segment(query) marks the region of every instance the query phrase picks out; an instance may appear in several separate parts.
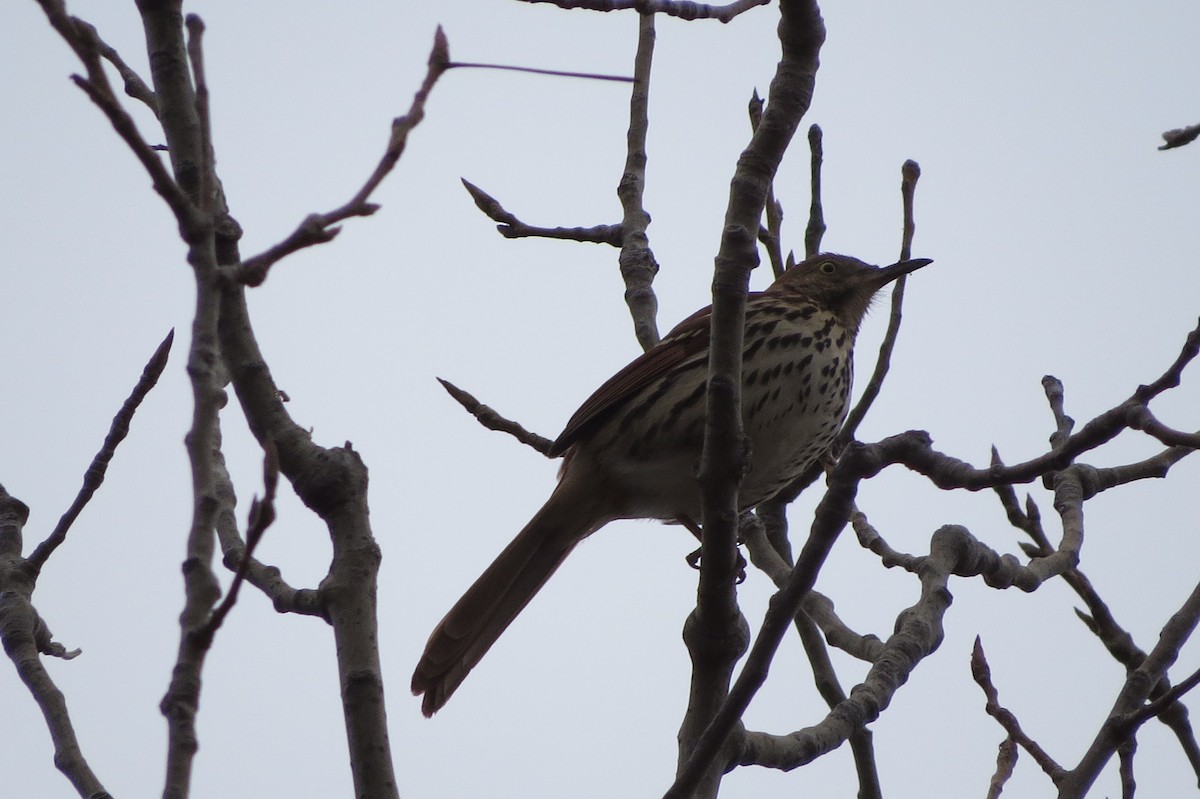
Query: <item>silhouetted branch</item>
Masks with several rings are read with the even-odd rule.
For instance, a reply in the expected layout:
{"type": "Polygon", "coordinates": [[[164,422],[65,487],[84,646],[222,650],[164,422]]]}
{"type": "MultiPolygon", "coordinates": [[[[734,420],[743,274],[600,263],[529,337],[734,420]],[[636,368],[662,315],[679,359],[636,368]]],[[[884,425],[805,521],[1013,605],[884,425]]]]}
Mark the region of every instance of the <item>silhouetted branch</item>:
{"type": "Polygon", "coordinates": [[[1006,737],[999,745],[997,750],[996,769],[989,783],[989,788],[986,799],[998,799],[1003,791],[1003,787],[1014,772],[1019,753],[1019,749],[1011,737],[1006,737]]]}
{"type": "Polygon", "coordinates": [[[446,380],[438,378],[439,382],[453,398],[478,420],[486,428],[511,435],[521,443],[531,447],[547,457],[553,441],[527,430],[520,425],[501,416],[491,408],[481,403],[472,395],[446,380]]]}
{"type": "MultiPolygon", "coordinates": [[[[1191,636],[1200,620],[1200,584],[1198,584],[1181,607],[1164,625],[1156,645],[1137,668],[1130,672],[1114,704],[1112,711],[1076,767],[1068,772],[1059,784],[1059,799],[1082,799],[1110,758],[1138,726],[1152,716],[1144,711],[1144,704],[1155,686],[1166,677],[1168,669],[1176,662],[1181,648],[1191,636]]],[[[1174,701],[1174,697],[1154,707],[1159,713],[1174,701]]],[[[1194,674],[1187,679],[1189,689],[1194,683],[1194,674]]]]}
{"type": "Polygon", "coordinates": [[[325,612],[319,590],[294,588],[285,581],[277,567],[265,565],[247,551],[247,546],[239,531],[234,510],[237,504],[236,497],[223,457],[219,452],[214,455],[216,472],[217,490],[220,507],[216,517],[216,533],[221,547],[223,565],[232,572],[244,571],[244,579],[257,588],[270,600],[274,609],[280,613],[293,613],[325,618],[325,612]]]}
{"type": "Polygon", "coordinates": [[[704,19],[716,19],[722,22],[728,22],[737,16],[757,6],[769,4],[770,0],[741,0],[722,6],[714,6],[683,0],[521,0],[528,3],[549,3],[563,9],[583,9],[604,12],[634,10],[643,15],[647,15],[659,13],[687,20],[704,19]]]}
{"type": "MultiPolygon", "coordinates": [[[[889,321],[885,335],[881,343],[873,372],[858,401],[848,415],[838,438],[840,445],[852,440],[860,424],[878,396],[890,367],[890,363],[901,324],[904,294],[908,276],[903,274],[894,284],[891,295],[889,321]]],[[[920,176],[920,166],[911,159],[902,164],[902,186],[901,184],[903,215],[902,242],[899,260],[909,260],[911,256],[911,246],[915,228],[913,207],[916,184],[920,176]]]]}
{"type": "Polygon", "coordinates": [[[987,700],[985,709],[1006,731],[1008,738],[1026,750],[1057,786],[1066,771],[1050,757],[1041,746],[1023,731],[1015,715],[999,703],[998,692],[991,679],[991,673],[978,635],[975,640],[971,661],[972,676],[983,691],[987,700]]]}
{"type": "Polygon", "coordinates": [[[100,58],[101,51],[99,37],[91,35],[95,27],[67,15],[64,4],[58,0],[38,0],[52,26],[76,54],[86,69],[87,77],[72,74],[71,79],[106,116],[116,132],[130,149],[150,176],[154,188],[171,209],[182,228],[192,230],[198,219],[190,200],[167,170],[153,147],[143,140],[132,118],[123,108],[113,92],[105,74],[100,58]]]}
{"type": "MultiPolygon", "coordinates": [[[[742,655],[750,631],[736,601],[738,486],[749,462],[742,422],[742,358],[746,297],[751,269],[758,263],[757,237],[768,192],[778,168],[811,101],[826,27],[814,0],[781,0],[778,33],[782,51],[763,116],[735,168],[714,273],[704,439],[697,476],[701,491],[703,533],[701,566],[696,606],[684,626],[684,637],[693,665],[688,709],[678,734],[680,765],[667,797],[715,796],[728,765],[736,761],[743,745],[729,736],[739,724],[744,707],[728,688],[736,661],[742,655]]],[[[785,629],[799,608],[799,600],[781,622],[785,629]]]]}
{"type": "Polygon", "coordinates": [[[1159,150],[1167,150],[1183,146],[1191,142],[1200,137],[1200,124],[1170,130],[1161,134],[1164,140],[1164,144],[1158,147],[1159,150]]]}
{"type": "Polygon", "coordinates": [[[202,44],[205,25],[197,14],[188,14],[184,20],[188,34],[186,48],[194,85],[194,101],[198,127],[199,144],[202,156],[198,165],[199,186],[197,191],[199,210],[206,216],[210,215],[217,203],[215,188],[217,184],[209,103],[209,96],[202,44]]]}
{"type": "Polygon", "coordinates": [[[353,217],[373,215],[380,206],[368,201],[376,188],[393,169],[405,150],[408,135],[424,118],[426,101],[436,82],[446,69],[449,62],[448,42],[440,26],[435,33],[434,42],[428,61],[426,75],[406,114],[394,119],[388,144],[374,171],[354,196],[341,207],[323,214],[309,214],[287,238],[262,253],[247,259],[232,269],[231,279],[246,285],[257,286],[264,281],[270,268],[281,259],[301,249],[331,241],[341,230],[337,223],[353,217]]]}
{"type": "MultiPolygon", "coordinates": [[[[783,209],[775,194],[773,180],[768,190],[764,208],[766,220],[765,226],[760,228],[758,236],[768,255],[774,277],[778,278],[786,269],[782,251],[782,235],[783,209]]],[[[752,131],[757,129],[762,117],[764,102],[755,89],[748,106],[752,131]]]]}
{"type": "Polygon", "coordinates": [[[445,69],[460,68],[471,68],[510,71],[558,77],[564,77],[606,81],[633,83],[637,78],[626,76],[535,68],[522,66],[472,62],[449,62],[445,64],[445,69]]]}
{"type": "Polygon", "coordinates": [[[820,252],[821,242],[826,231],[826,224],[824,220],[821,187],[823,160],[823,134],[818,124],[812,124],[808,132],[808,141],[810,149],[810,191],[811,197],[809,217],[805,233],[805,249],[806,257],[811,257],[820,252]]]}
{"type": "Polygon", "coordinates": [[[463,178],[463,185],[471,195],[477,207],[498,224],[496,229],[507,238],[539,237],[602,244],[618,247],[622,244],[624,233],[622,225],[599,225],[588,228],[577,227],[571,228],[557,227],[551,228],[528,225],[502,207],[500,203],[481,189],[463,178]]]}
{"type": "Polygon", "coordinates": [[[647,161],[646,140],[649,127],[649,97],[655,38],[655,15],[645,14],[639,17],[638,43],[634,61],[635,82],[631,94],[625,165],[618,185],[617,194],[622,206],[619,265],[625,285],[625,298],[634,326],[635,336],[644,351],[658,343],[660,336],[656,320],[658,304],[652,285],[659,267],[649,243],[647,229],[650,219],[644,204],[645,177],[647,161]]]}
{"type": "Polygon", "coordinates": [[[35,575],[41,570],[49,557],[59,545],[63,543],[71,526],[103,482],[109,463],[121,441],[128,435],[130,423],[138,407],[157,382],[165,367],[173,341],[175,330],[171,330],[148,361],[137,384],[114,418],[101,448],[85,472],[83,483],[72,504],[62,516],[52,533],[36,548],[27,560],[35,575]]]}
{"type": "Polygon", "coordinates": [[[271,441],[266,443],[263,468],[264,494],[262,501],[255,497],[252,501],[247,522],[246,545],[230,586],[223,600],[214,610],[205,624],[192,632],[204,649],[209,648],[216,633],[236,602],[242,585],[249,571],[253,553],[265,531],[275,519],[275,499],[279,473],[278,455],[271,441]]]}
{"type": "MultiPolygon", "coordinates": [[[[1121,626],[1084,573],[1077,567],[1064,572],[1062,577],[1088,607],[1088,613],[1076,609],[1076,615],[1101,642],[1109,653],[1130,672],[1144,662],[1146,655],[1136,644],[1131,634],[1121,626]]],[[[1042,527],[1040,513],[1032,497],[1027,495],[1023,511],[1011,485],[997,485],[995,490],[1011,524],[1031,537],[1033,544],[1022,544],[1022,548],[1029,557],[1040,557],[1050,553],[1052,547],[1042,527]]],[[[1173,731],[1195,772],[1200,777],[1200,751],[1184,705],[1176,703],[1159,714],[1159,719],[1173,731]]],[[[1166,469],[1155,471],[1132,464],[1106,471],[1144,471],[1143,477],[1165,477],[1166,469]]],[[[1171,455],[1176,461],[1191,450],[1171,449],[1141,463],[1147,464],[1171,455]]],[[[1151,697],[1162,697],[1170,687],[1170,682],[1165,678],[1152,690],[1151,697]]],[[[1001,464],[999,453],[993,447],[992,464],[1001,464]]]]}
{"type": "Polygon", "coordinates": [[[64,694],[55,684],[38,653],[70,659],[79,654],[79,649],[69,652],[60,644],[54,642],[49,628],[33,606],[31,598],[36,584],[36,575],[31,576],[27,563],[21,556],[24,527],[30,509],[0,486],[0,643],[43,714],[54,749],[54,763],[69,780],[81,796],[111,799],[85,759],[70,718],[64,694]]]}
{"type": "Polygon", "coordinates": [[[152,90],[145,82],[122,58],[117,51],[105,42],[99,35],[95,27],[83,20],[74,17],[74,24],[95,42],[97,50],[101,56],[113,64],[122,78],[126,94],[147,106],[156,117],[158,116],[158,106],[157,99],[152,90]]]}

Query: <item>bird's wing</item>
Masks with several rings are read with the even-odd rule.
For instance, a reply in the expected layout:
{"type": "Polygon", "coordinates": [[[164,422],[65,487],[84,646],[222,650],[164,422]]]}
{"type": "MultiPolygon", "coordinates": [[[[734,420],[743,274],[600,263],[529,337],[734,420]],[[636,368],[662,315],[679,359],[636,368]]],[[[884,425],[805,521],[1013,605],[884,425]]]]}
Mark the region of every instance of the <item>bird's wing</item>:
{"type": "Polygon", "coordinates": [[[548,453],[552,458],[561,455],[583,435],[608,418],[619,408],[646,387],[681,363],[708,348],[710,333],[710,306],[698,311],[678,324],[656,345],[623,368],[597,389],[576,411],[548,453]]]}

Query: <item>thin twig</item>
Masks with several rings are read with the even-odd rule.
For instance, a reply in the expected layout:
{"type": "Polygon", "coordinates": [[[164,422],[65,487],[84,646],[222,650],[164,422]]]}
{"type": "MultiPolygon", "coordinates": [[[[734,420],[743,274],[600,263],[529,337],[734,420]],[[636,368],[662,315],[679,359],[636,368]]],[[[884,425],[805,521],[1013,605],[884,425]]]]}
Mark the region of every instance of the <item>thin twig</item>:
{"type": "Polygon", "coordinates": [[[141,102],[149,108],[154,115],[158,117],[158,104],[157,99],[153,91],[146,83],[123,59],[116,50],[103,40],[94,26],[76,17],[75,21],[76,27],[86,32],[94,41],[100,55],[111,63],[116,69],[123,80],[125,92],[128,96],[141,102]]]}
{"type": "Polygon", "coordinates": [[[246,579],[254,551],[266,530],[276,518],[275,500],[279,474],[278,454],[272,441],[268,440],[264,446],[264,460],[263,469],[264,495],[262,501],[254,497],[250,507],[246,531],[246,545],[230,586],[222,602],[218,605],[204,624],[192,632],[201,647],[207,650],[211,645],[214,637],[237,600],[242,584],[246,579]]]}
{"type": "Polygon", "coordinates": [[[35,548],[27,561],[35,574],[39,572],[55,549],[65,541],[68,531],[104,480],[108,465],[117,447],[128,434],[131,420],[143,400],[156,384],[166,365],[175,334],[173,328],[157,348],[145,366],[138,382],[115,416],[101,448],[85,472],[83,483],[73,502],[49,536],[35,548]]]}
{"type": "Polygon", "coordinates": [[[1002,792],[1003,788],[1014,772],[1019,755],[1019,749],[1015,741],[1010,737],[1006,737],[998,746],[996,762],[996,768],[990,781],[987,799],[998,799],[1002,792]]]}
{"type": "MultiPolygon", "coordinates": [[[[759,241],[764,245],[771,265],[774,277],[778,278],[786,269],[782,251],[782,234],[783,208],[776,196],[773,180],[768,189],[765,205],[766,225],[759,230],[759,241]]],[[[755,88],[748,106],[748,110],[752,131],[757,130],[762,118],[764,102],[755,88]]]]}
{"type": "Polygon", "coordinates": [[[1143,724],[1147,720],[1161,716],[1173,705],[1187,693],[1200,684],[1200,670],[1196,670],[1182,681],[1178,683],[1144,706],[1127,717],[1126,722],[1131,729],[1143,724]]]}
{"type": "Polygon", "coordinates": [[[181,227],[186,230],[194,229],[198,217],[186,194],[167,170],[156,153],[156,148],[143,140],[132,118],[124,109],[111,88],[101,62],[101,39],[93,35],[95,28],[67,14],[63,3],[55,0],[38,0],[51,25],[72,49],[86,69],[87,77],[72,74],[71,79],[105,115],[119,136],[131,150],[150,176],[154,189],[170,207],[181,227]]]}
{"type": "Polygon", "coordinates": [[[445,69],[458,68],[468,68],[501,70],[552,76],[588,79],[593,80],[631,83],[636,81],[635,77],[604,74],[556,70],[510,65],[470,62],[449,62],[445,64],[445,69]]]}
{"type": "Polygon", "coordinates": [[[1063,385],[1060,380],[1051,375],[1047,375],[1042,378],[1043,389],[1055,422],[1055,432],[1051,434],[1050,443],[1053,448],[1057,448],[1070,437],[1076,421],[1064,412],[1065,393],[1063,385]]]}
{"type": "Polygon", "coordinates": [[[1066,772],[1041,746],[1024,732],[1014,714],[999,703],[998,692],[992,681],[990,669],[983,651],[980,638],[976,636],[971,659],[971,668],[972,676],[983,691],[987,700],[985,709],[988,714],[997,720],[1011,739],[1027,751],[1056,785],[1060,782],[1066,772]]]}
{"type": "Polygon", "coordinates": [[[207,216],[211,213],[215,203],[214,189],[216,184],[215,167],[215,158],[212,141],[209,107],[209,96],[203,54],[202,42],[205,29],[202,19],[197,14],[188,14],[185,21],[188,34],[186,47],[193,74],[196,111],[199,123],[199,134],[202,156],[199,167],[200,181],[198,191],[198,202],[201,213],[207,216]]]}
{"type": "Polygon", "coordinates": [[[281,259],[301,249],[331,241],[341,230],[336,224],[352,217],[373,215],[380,206],[367,202],[377,187],[396,165],[404,151],[408,135],[424,118],[426,101],[435,83],[445,71],[449,62],[448,42],[440,25],[435,34],[433,46],[428,59],[426,76],[415,95],[407,113],[394,119],[388,144],[375,169],[355,195],[341,207],[323,214],[309,214],[287,238],[263,252],[244,261],[230,270],[230,278],[248,286],[258,286],[265,280],[270,268],[281,259]]]}
{"type": "Polygon", "coordinates": [[[485,427],[491,430],[507,433],[515,438],[521,443],[531,447],[546,456],[554,441],[527,430],[520,425],[501,416],[491,408],[481,403],[472,395],[444,379],[437,378],[439,382],[453,398],[457,401],[485,427]]]}
{"type": "Polygon", "coordinates": [[[728,22],[737,16],[757,6],[769,4],[770,0],[738,0],[723,6],[714,6],[683,0],[521,0],[530,3],[549,3],[563,9],[581,9],[605,12],[628,10],[635,10],[644,15],[660,13],[690,21],[698,19],[714,19],[724,22],[728,22]]]}
{"type": "MultiPolygon", "coordinates": [[[[1059,786],[1060,799],[1082,799],[1118,748],[1146,718],[1141,714],[1145,701],[1156,685],[1162,681],[1200,621],[1200,584],[1198,584],[1177,612],[1173,614],[1161,630],[1158,641],[1142,663],[1128,675],[1108,717],[1075,768],[1067,772],[1059,786]]],[[[1188,678],[1189,687],[1195,684],[1193,675],[1188,678]]],[[[1169,703],[1163,702],[1162,708],[1169,707],[1169,703]]]]}
{"type": "MultiPolygon", "coordinates": [[[[239,530],[234,510],[237,505],[237,498],[222,454],[218,452],[213,454],[217,496],[221,508],[216,517],[215,529],[222,552],[222,563],[230,572],[244,571],[244,580],[259,589],[271,602],[274,609],[280,613],[291,613],[327,618],[319,589],[297,589],[286,581],[277,567],[266,565],[247,552],[247,546],[239,530]]],[[[269,440],[269,446],[275,448],[274,440],[269,440]]]]}
{"type": "Polygon", "coordinates": [[[821,242],[826,231],[826,224],[824,220],[821,185],[823,161],[823,134],[818,124],[812,124],[808,132],[808,141],[810,149],[810,189],[811,197],[809,217],[805,233],[805,247],[806,257],[811,257],[820,252],[821,242]]]}
{"type": "Polygon", "coordinates": [[[480,210],[497,223],[497,230],[507,238],[537,237],[575,241],[587,243],[607,244],[614,247],[620,247],[625,237],[622,225],[597,225],[589,228],[577,227],[572,228],[558,227],[552,228],[529,225],[521,221],[514,215],[505,209],[497,200],[474,184],[464,179],[460,180],[480,210]]]}
{"type": "MultiPolygon", "coordinates": [[[[860,424],[878,396],[888,372],[902,320],[903,299],[908,275],[902,275],[894,284],[891,297],[889,323],[878,354],[873,372],[857,403],[848,415],[838,438],[838,444],[842,446],[853,438],[860,424]]],[[[902,167],[902,182],[903,228],[900,261],[911,259],[911,246],[915,228],[913,206],[916,185],[920,175],[920,168],[916,161],[907,160],[902,167]]]]}

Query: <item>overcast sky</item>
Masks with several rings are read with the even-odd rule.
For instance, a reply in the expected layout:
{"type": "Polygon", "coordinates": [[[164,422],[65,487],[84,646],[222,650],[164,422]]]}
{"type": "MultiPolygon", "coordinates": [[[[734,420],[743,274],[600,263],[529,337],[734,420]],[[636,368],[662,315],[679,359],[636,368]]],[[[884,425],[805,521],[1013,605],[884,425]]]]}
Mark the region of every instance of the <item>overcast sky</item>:
{"type": "MultiPolygon", "coordinates": [[[[339,239],[280,263],[250,301],[259,340],[295,419],[327,447],[351,441],[370,467],[372,524],[385,556],[379,590],[382,657],[397,774],[404,797],[599,797],[660,795],[672,779],[690,665],[679,632],[694,599],[696,575],[683,562],[695,543],[682,529],[645,522],[613,524],[579,549],[432,722],[406,690],[413,665],[433,624],[549,495],[558,465],[477,424],[443,393],[434,376],[448,378],[527,427],[552,438],[591,390],[638,353],[611,247],[500,237],[458,183],[465,176],[531,224],[574,226],[616,222],[629,93],[627,85],[458,69],[442,78],[397,170],[378,192],[379,215],[347,223],[339,239]]],[[[1039,381],[1048,372],[1065,381],[1068,413],[1084,422],[1169,366],[1200,313],[1200,148],[1157,152],[1160,131],[1200,121],[1200,6],[1191,2],[1021,2],[1002,4],[926,2],[827,3],[827,37],[809,122],[825,129],[826,248],[885,264],[899,253],[901,163],[920,162],[915,255],[937,260],[910,280],[905,324],[887,388],[859,436],[868,441],[913,427],[929,430],[940,449],[982,466],[993,443],[1010,462],[1042,453],[1053,423],[1039,381]]],[[[34,600],[59,641],[84,655],[48,666],[66,695],[87,758],[114,796],[148,796],[160,791],[166,728],[157,708],[176,652],[190,483],[182,440],[192,414],[184,366],[194,289],[174,223],[141,168],[67,75],[81,68],[30,0],[0,10],[0,212],[5,304],[0,317],[0,483],[31,507],[27,550],[53,528],[149,354],[172,326],[179,336],[165,377],[143,406],[100,491],[44,572],[34,600]]],[[[629,75],[637,18],[491,0],[452,3],[193,3],[204,19],[217,164],[248,255],[281,240],[306,214],[341,206],[365,179],[422,76],[436,25],[443,24],[455,59],[629,75]]],[[[984,796],[1001,737],[968,673],[971,641],[981,635],[1003,700],[1056,759],[1073,766],[1116,697],[1124,672],[1074,617],[1075,598],[1057,581],[1028,596],[955,579],[945,639],[872,727],[888,796],[984,796]]],[[[706,303],[732,167],[748,136],[745,105],[755,87],[764,95],[779,55],[774,4],[725,24],[660,19],[652,90],[647,193],[662,331],[706,303]]],[[[330,630],[312,618],[280,617],[250,588],[220,633],[205,672],[194,796],[347,796],[350,787],[330,630]]],[[[1144,650],[1194,586],[1200,560],[1195,457],[1161,480],[1090,501],[1082,567],[1144,650]]],[[[1020,552],[992,494],[945,494],[912,477],[891,473],[863,487],[859,503],[894,547],[922,555],[936,526],[960,522],[1001,552],[1020,552]]],[[[915,577],[885,570],[846,534],[818,581],[850,627],[884,637],[919,592],[915,577]]],[[[0,663],[0,766],[7,796],[68,797],[40,713],[10,668],[0,663]]],[[[825,716],[798,642],[790,638],[746,719],[751,728],[786,733],[825,716]]],[[[325,529],[289,494],[258,553],[296,586],[314,587],[329,565],[325,529]]],[[[847,747],[794,774],[743,768],[726,778],[724,796],[853,796],[854,767],[847,747]]],[[[1135,767],[1145,796],[1185,796],[1196,780],[1163,726],[1146,725],[1135,767]]],[[[69,2],[144,75],[146,56],[134,3],[69,2]]],[[[788,246],[802,251],[809,157],[801,134],[779,174],[788,246]]],[[[260,489],[260,456],[233,403],[223,416],[227,453],[243,506],[260,489]]],[[[1156,408],[1166,423],[1196,429],[1196,367],[1156,408]]],[[[1013,796],[1053,796],[1051,783],[1023,755],[1009,789],[1013,796]]],[[[1088,458],[1104,466],[1148,456],[1158,447],[1129,436],[1088,458]]],[[[740,590],[750,627],[757,631],[771,585],[755,572],[740,590]]],[[[860,385],[885,321],[877,312],[859,338],[860,385]]],[[[834,654],[847,690],[866,668],[834,654]]],[[[800,501],[789,516],[799,542],[813,501],[800,501]]],[[[1059,532],[1047,492],[1032,485],[1053,537],[1059,532]]],[[[1200,665],[1196,646],[1183,650],[1175,680],[1200,665]]],[[[1120,792],[1111,767],[1093,795],[1120,792]]],[[[162,139],[139,110],[145,136],[162,139]]]]}

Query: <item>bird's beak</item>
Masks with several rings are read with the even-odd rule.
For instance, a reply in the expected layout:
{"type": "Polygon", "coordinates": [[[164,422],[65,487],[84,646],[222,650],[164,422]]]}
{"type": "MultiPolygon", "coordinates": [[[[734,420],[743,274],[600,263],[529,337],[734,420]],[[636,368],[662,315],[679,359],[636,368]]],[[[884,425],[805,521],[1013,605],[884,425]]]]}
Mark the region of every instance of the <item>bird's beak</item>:
{"type": "Polygon", "coordinates": [[[932,263],[932,259],[918,258],[898,262],[880,269],[876,276],[876,284],[881,287],[897,279],[932,263]]]}

